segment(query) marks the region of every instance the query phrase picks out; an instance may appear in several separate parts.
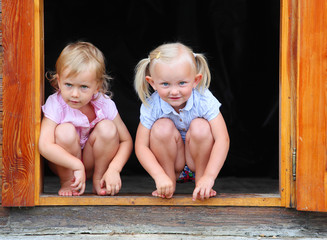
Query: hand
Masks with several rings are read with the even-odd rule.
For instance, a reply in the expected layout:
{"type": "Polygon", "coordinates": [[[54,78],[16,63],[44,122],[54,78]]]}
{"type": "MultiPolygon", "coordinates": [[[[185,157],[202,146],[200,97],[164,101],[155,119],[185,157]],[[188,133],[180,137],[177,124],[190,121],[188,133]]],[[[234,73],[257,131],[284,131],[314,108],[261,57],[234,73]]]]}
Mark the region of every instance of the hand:
{"type": "Polygon", "coordinates": [[[216,190],[215,192],[212,188],[214,184],[214,179],[211,178],[204,175],[197,181],[196,186],[193,192],[193,199],[191,200],[195,201],[197,199],[203,200],[205,199],[209,199],[209,197],[217,196],[216,195],[216,190]]]}
{"type": "Polygon", "coordinates": [[[172,198],[173,195],[175,190],[175,186],[171,179],[166,175],[159,178],[159,179],[155,181],[156,183],[157,192],[156,190],[153,194],[153,195],[158,197],[165,198],[172,198]]]}
{"type": "Polygon", "coordinates": [[[108,169],[101,179],[100,182],[101,189],[102,188],[106,188],[106,195],[110,195],[112,196],[116,194],[120,191],[122,184],[121,180],[120,173],[116,171],[108,169]]]}
{"type": "Polygon", "coordinates": [[[76,170],[72,173],[74,174],[74,178],[72,180],[73,183],[71,185],[73,192],[74,190],[73,195],[82,195],[84,193],[86,184],[85,183],[86,179],[85,172],[84,168],[80,170],[76,170]]]}

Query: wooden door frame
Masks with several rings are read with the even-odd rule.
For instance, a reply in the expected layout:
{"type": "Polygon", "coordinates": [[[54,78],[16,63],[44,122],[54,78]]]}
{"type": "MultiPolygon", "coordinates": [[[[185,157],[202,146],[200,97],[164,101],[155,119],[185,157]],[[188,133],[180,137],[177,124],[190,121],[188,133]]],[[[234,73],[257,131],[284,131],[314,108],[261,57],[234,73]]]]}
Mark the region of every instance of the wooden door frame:
{"type": "Polygon", "coordinates": [[[297,18],[298,0],[281,0],[280,63],[280,152],[279,156],[280,168],[280,194],[220,194],[216,197],[205,201],[192,201],[191,195],[177,195],[171,200],[154,198],[149,195],[135,195],[123,194],[113,197],[96,196],[89,194],[78,197],[62,197],[52,194],[42,194],[42,171],[40,155],[38,149],[38,139],[40,130],[41,114],[41,106],[43,102],[44,82],[44,51],[43,28],[43,0],[2,0],[3,12],[3,36],[4,58],[3,81],[3,105],[4,111],[3,124],[4,128],[3,139],[3,169],[2,206],[32,206],[55,205],[179,205],[242,206],[271,206],[294,207],[294,193],[295,185],[292,176],[292,156],[291,151],[294,145],[295,123],[294,110],[296,94],[296,84],[298,59],[297,54],[297,31],[299,18],[297,18]]]}

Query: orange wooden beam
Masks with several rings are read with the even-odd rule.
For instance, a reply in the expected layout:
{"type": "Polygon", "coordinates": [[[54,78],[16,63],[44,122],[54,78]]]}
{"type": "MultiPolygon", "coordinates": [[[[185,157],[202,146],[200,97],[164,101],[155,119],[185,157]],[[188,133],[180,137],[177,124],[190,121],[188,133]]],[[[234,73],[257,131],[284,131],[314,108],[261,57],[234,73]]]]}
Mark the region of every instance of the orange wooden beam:
{"type": "Polygon", "coordinates": [[[3,169],[2,196],[2,206],[34,206],[35,202],[34,197],[34,192],[35,170],[34,166],[35,158],[35,128],[35,87],[34,36],[34,0],[28,0],[21,1],[17,0],[2,0],[3,20],[3,42],[4,54],[3,77],[3,169]]]}

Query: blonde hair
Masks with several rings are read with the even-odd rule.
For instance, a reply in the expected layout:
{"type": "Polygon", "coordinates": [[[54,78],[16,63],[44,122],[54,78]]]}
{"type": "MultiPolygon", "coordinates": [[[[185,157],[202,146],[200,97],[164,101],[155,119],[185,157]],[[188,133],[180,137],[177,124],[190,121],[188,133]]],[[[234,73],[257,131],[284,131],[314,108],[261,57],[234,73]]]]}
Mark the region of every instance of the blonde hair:
{"type": "Polygon", "coordinates": [[[202,74],[202,78],[200,82],[197,86],[200,92],[202,92],[209,87],[211,80],[211,76],[207,61],[204,55],[199,53],[194,53],[192,49],[188,47],[181,43],[170,43],[161,45],[155,49],[151,51],[148,57],[144,59],[140,60],[135,69],[134,87],[141,101],[145,104],[147,104],[146,99],[151,96],[151,91],[150,84],[146,80],[146,76],[150,76],[150,70],[155,63],[159,61],[163,62],[168,63],[172,61],[183,54],[189,55],[190,62],[192,66],[195,70],[197,74],[202,74]]]}
{"type": "Polygon", "coordinates": [[[103,94],[107,94],[112,97],[112,94],[109,90],[109,81],[112,78],[106,73],[105,62],[105,58],[102,52],[96,47],[92,43],[79,41],[77,42],[68,44],[62,51],[55,64],[56,72],[47,72],[46,76],[52,86],[58,91],[59,89],[57,76],[62,74],[66,69],[69,69],[68,77],[77,75],[82,72],[86,69],[91,66],[95,71],[99,87],[99,91],[103,94]]]}

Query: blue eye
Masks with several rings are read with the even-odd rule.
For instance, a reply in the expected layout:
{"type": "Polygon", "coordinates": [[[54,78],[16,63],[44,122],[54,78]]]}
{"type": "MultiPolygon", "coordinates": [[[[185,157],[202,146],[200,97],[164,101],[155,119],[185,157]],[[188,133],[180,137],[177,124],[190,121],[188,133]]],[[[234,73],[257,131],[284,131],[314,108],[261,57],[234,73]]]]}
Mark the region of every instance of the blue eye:
{"type": "Polygon", "coordinates": [[[183,82],[178,83],[182,86],[186,84],[186,82],[183,81],[183,82]]]}
{"type": "Polygon", "coordinates": [[[163,83],[161,84],[165,87],[169,86],[169,84],[167,83],[163,83]]]}
{"type": "Polygon", "coordinates": [[[72,87],[72,84],[68,83],[65,83],[65,86],[68,87],[72,87]]]}
{"type": "Polygon", "coordinates": [[[88,89],[88,86],[84,85],[82,85],[81,88],[84,89],[88,89]]]}

